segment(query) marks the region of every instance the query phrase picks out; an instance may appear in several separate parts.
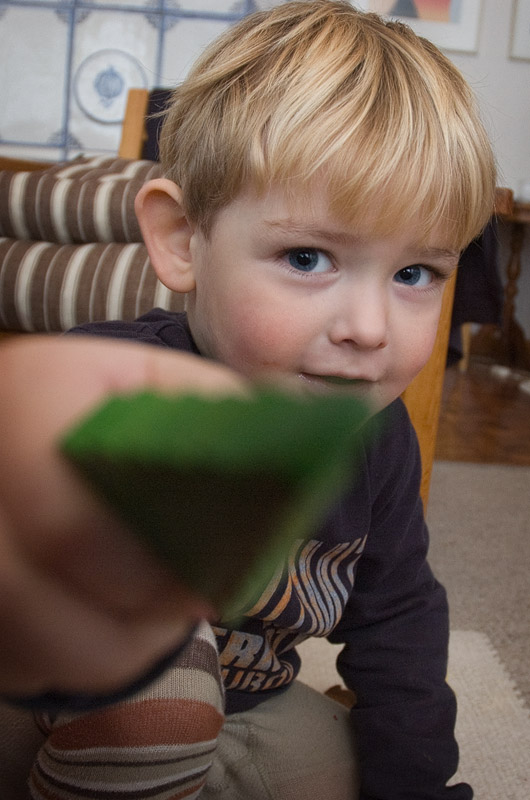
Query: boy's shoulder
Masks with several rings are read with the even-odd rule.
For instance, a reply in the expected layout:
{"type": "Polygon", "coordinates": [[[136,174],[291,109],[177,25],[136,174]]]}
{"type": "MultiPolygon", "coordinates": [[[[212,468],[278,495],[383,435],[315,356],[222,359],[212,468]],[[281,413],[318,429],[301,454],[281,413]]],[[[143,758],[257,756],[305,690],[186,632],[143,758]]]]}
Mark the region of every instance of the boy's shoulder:
{"type": "Polygon", "coordinates": [[[417,447],[417,439],[406,406],[402,399],[400,396],[368,421],[365,435],[367,440],[373,442],[373,457],[379,457],[384,450],[391,446],[401,451],[406,452],[417,447]]]}
{"type": "Polygon", "coordinates": [[[370,420],[364,435],[367,470],[370,476],[372,497],[384,496],[388,502],[400,497],[403,504],[408,496],[412,503],[419,494],[421,479],[421,459],[417,437],[406,407],[400,396],[370,420]]]}
{"type": "Polygon", "coordinates": [[[86,335],[133,340],[152,345],[177,349],[199,354],[192,337],[189,327],[186,314],[182,312],[172,312],[159,308],[155,308],[135,320],[130,321],[122,320],[111,320],[91,322],[74,327],[67,332],[68,335],[86,335]]]}

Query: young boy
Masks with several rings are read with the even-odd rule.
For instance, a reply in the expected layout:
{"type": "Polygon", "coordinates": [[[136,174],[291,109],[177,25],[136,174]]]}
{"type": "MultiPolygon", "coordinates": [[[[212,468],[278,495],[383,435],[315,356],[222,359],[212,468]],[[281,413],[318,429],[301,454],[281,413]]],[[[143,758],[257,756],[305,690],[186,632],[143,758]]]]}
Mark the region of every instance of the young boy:
{"type": "Polygon", "coordinates": [[[445,595],[426,563],[427,536],[419,494],[420,465],[416,440],[399,395],[427,361],[435,337],[444,284],[456,268],[460,250],[480,231],[492,212],[495,172],[491,151],[468,87],[448,60],[404,26],[356,11],[349,3],[311,0],[291,3],[246,18],[211,46],[176,92],[163,128],[161,151],[165,177],[146,184],[137,197],[137,212],[154,269],[169,289],[187,294],[186,316],[155,310],[135,323],[115,322],[82,327],[77,333],[132,339],[221,362],[251,380],[274,377],[311,393],[344,391],[366,399],[384,424],[378,437],[365,436],[361,476],[310,540],[297,543],[284,567],[234,631],[223,619],[214,628],[226,698],[226,718],[223,726],[197,656],[208,634],[203,631],[188,645],[186,668],[166,673],[149,692],[89,715],[58,717],[32,776],[32,797],[209,798],[362,800],[466,800],[473,795],[468,785],[446,786],[457,767],[454,696],[446,683],[448,620],[445,595]],[[313,634],[343,645],[337,668],[357,699],[351,712],[295,681],[299,663],[295,646],[313,634]]]}

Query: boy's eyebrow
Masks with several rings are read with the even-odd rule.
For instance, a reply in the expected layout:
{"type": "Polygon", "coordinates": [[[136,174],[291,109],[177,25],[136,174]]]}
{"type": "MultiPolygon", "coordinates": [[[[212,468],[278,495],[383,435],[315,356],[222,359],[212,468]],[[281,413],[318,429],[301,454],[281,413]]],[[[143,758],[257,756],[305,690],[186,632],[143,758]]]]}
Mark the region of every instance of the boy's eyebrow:
{"type": "Polygon", "coordinates": [[[320,229],[314,226],[309,222],[306,224],[302,224],[296,221],[292,221],[288,220],[265,220],[265,226],[275,231],[283,234],[303,237],[308,235],[334,243],[339,244],[350,244],[362,241],[362,237],[356,234],[326,229],[320,229]]]}
{"type": "MultiPolygon", "coordinates": [[[[362,242],[366,237],[353,233],[313,227],[310,223],[302,224],[296,221],[284,220],[264,220],[265,226],[276,232],[288,235],[304,237],[308,235],[334,244],[349,245],[362,242]]],[[[461,251],[446,248],[433,246],[426,246],[417,248],[415,255],[419,258],[433,258],[447,262],[447,267],[455,267],[461,251]]]]}
{"type": "Polygon", "coordinates": [[[456,268],[460,255],[460,251],[447,248],[430,247],[426,247],[419,251],[419,253],[427,258],[433,258],[438,260],[447,262],[448,267],[456,268]]]}

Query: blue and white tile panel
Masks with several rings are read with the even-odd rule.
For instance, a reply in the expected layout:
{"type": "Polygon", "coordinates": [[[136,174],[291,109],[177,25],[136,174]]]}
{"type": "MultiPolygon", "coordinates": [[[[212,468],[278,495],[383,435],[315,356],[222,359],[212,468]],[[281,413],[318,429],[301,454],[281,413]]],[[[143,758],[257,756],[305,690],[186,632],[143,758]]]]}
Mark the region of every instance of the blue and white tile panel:
{"type": "Polygon", "coordinates": [[[194,60],[207,44],[230,25],[254,10],[278,5],[282,0],[0,0],[0,61],[2,68],[0,87],[0,155],[32,159],[59,160],[82,154],[115,153],[118,147],[128,88],[133,87],[173,86],[182,80],[194,60]]]}

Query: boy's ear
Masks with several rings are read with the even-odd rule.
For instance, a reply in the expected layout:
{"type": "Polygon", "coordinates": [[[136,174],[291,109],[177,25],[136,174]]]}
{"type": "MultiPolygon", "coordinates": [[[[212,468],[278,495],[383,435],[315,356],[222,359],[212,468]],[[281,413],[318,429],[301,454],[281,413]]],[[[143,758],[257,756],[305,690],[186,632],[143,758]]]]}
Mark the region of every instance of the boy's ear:
{"type": "Polygon", "coordinates": [[[162,178],[152,180],[143,185],[135,199],[135,209],[145,243],[147,247],[152,265],[160,281],[174,292],[187,293],[194,289],[195,283],[190,244],[193,231],[184,211],[181,188],[170,180],[162,178]]]}

